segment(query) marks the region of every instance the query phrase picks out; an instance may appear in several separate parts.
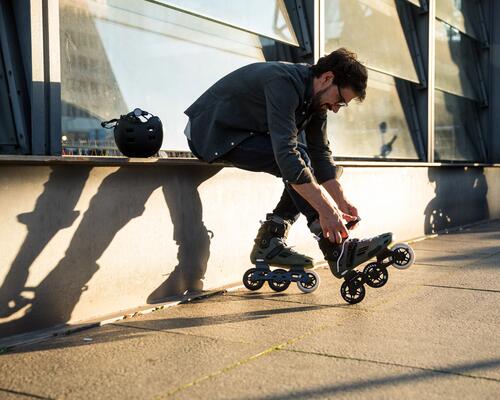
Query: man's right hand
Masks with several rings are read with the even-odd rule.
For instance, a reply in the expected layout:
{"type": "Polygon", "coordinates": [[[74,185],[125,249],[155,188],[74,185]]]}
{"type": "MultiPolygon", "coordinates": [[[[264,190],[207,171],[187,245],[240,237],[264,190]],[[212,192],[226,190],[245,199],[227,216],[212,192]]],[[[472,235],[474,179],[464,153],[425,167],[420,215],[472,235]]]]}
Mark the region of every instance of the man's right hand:
{"type": "Polygon", "coordinates": [[[322,230],[323,236],[327,238],[334,243],[342,243],[342,241],[348,237],[348,231],[344,223],[344,221],[348,222],[356,219],[356,216],[352,216],[341,211],[330,202],[328,198],[324,196],[319,185],[315,182],[299,184],[291,184],[294,190],[298,192],[319,214],[319,220],[322,230]]]}
{"type": "Polygon", "coordinates": [[[319,212],[319,220],[322,230],[324,237],[328,238],[330,242],[339,244],[349,236],[349,232],[344,223],[344,221],[348,222],[353,221],[357,219],[357,217],[346,214],[341,211],[337,209],[334,209],[333,212],[319,212]]]}

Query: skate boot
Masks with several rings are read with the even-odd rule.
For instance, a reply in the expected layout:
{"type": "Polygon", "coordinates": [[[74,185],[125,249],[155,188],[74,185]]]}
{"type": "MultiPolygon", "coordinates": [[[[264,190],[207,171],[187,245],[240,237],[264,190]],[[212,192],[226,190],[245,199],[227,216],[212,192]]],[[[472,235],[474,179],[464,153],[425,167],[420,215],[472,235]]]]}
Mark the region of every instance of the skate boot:
{"type": "MultiPolygon", "coordinates": [[[[354,304],[362,301],[365,295],[364,282],[373,288],[383,287],[388,280],[387,267],[393,265],[399,269],[405,269],[411,266],[415,260],[415,256],[411,247],[403,243],[395,244],[390,250],[388,247],[392,240],[392,233],[386,233],[367,239],[352,239],[348,238],[340,244],[333,243],[323,236],[319,222],[315,221],[310,228],[314,234],[334,276],[340,279],[345,278],[341,288],[341,296],[349,303],[354,304]],[[356,267],[373,258],[378,260],[367,265],[362,272],[355,270],[356,267]]],[[[346,225],[348,229],[357,222],[355,221],[346,225]]]]}
{"type": "Polygon", "coordinates": [[[266,281],[273,290],[278,292],[286,290],[289,286],[291,282],[296,282],[300,290],[306,293],[316,290],[319,285],[319,276],[313,271],[304,271],[313,268],[313,259],[297,252],[287,245],[285,241],[289,230],[291,226],[289,222],[273,214],[267,214],[266,221],[262,222],[249,258],[256,268],[252,268],[245,272],[243,279],[243,283],[249,290],[257,290],[261,288],[266,281]],[[270,266],[282,268],[271,270],[270,266]]]}

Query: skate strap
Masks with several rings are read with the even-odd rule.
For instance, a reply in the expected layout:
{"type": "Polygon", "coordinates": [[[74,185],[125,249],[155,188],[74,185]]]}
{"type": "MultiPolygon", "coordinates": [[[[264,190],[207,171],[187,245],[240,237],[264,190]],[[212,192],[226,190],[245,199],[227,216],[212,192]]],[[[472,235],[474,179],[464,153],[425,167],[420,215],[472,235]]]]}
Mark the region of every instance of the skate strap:
{"type": "Polygon", "coordinates": [[[277,246],[272,250],[264,257],[267,259],[271,259],[275,257],[282,252],[282,250],[286,247],[282,244],[281,244],[277,246]]]}

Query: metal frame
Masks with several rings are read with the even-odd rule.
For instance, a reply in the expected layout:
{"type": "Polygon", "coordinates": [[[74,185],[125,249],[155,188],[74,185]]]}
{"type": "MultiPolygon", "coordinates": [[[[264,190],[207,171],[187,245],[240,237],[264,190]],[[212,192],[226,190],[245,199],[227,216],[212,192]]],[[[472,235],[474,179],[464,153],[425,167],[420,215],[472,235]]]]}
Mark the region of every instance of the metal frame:
{"type": "Polygon", "coordinates": [[[54,155],[60,155],[62,152],[62,146],[61,93],[61,71],[60,48],[59,2],[59,0],[45,0],[45,13],[44,29],[47,38],[46,45],[46,64],[48,67],[46,75],[46,89],[48,92],[48,112],[49,122],[48,126],[49,148],[49,154],[54,155]]]}
{"type": "Polygon", "coordinates": [[[318,59],[324,56],[324,49],[325,45],[324,43],[325,29],[324,24],[325,26],[325,5],[324,0],[315,0],[314,7],[314,62],[317,63],[318,59]]]}
{"type": "Polygon", "coordinates": [[[490,48],[490,56],[489,71],[490,79],[489,83],[490,91],[490,102],[488,123],[489,127],[488,154],[489,157],[488,162],[500,163],[500,114],[498,111],[500,108],[500,48],[500,27],[497,22],[500,18],[500,3],[496,0],[490,0],[490,22],[491,26],[490,41],[493,44],[490,48]]]}
{"type": "Polygon", "coordinates": [[[12,49],[12,42],[9,41],[9,38],[13,39],[15,29],[12,25],[12,21],[7,18],[5,14],[5,3],[0,3],[0,46],[6,72],[6,79],[8,88],[10,95],[10,101],[17,142],[20,152],[27,154],[30,152],[29,139],[25,118],[26,112],[21,96],[22,92],[20,88],[22,76],[21,72],[15,70],[16,66],[13,53],[16,49],[12,49]]]}
{"type": "Polygon", "coordinates": [[[31,130],[32,134],[31,141],[33,155],[43,155],[48,154],[48,147],[46,138],[48,129],[47,128],[45,85],[44,35],[43,22],[43,0],[30,0],[31,38],[31,82],[27,82],[31,87],[31,130]]]}
{"type": "Polygon", "coordinates": [[[427,4],[428,14],[428,75],[427,98],[427,162],[434,163],[434,154],[435,148],[434,143],[435,137],[434,133],[435,117],[435,58],[435,30],[436,16],[435,12],[436,6],[436,0],[428,0],[427,4]]]}
{"type": "Polygon", "coordinates": [[[312,49],[307,20],[305,13],[304,0],[295,0],[295,8],[296,6],[299,22],[300,32],[302,39],[298,44],[303,44],[304,49],[307,53],[311,53],[312,49]]]}
{"type": "Polygon", "coordinates": [[[59,0],[30,0],[31,34],[31,53],[32,57],[31,64],[32,68],[30,84],[32,88],[31,111],[32,153],[36,155],[48,154],[55,155],[61,155],[61,109],[59,32],[59,0]]]}
{"type": "Polygon", "coordinates": [[[410,50],[415,59],[416,68],[421,87],[427,87],[427,78],[425,72],[425,64],[422,53],[414,20],[412,15],[411,8],[415,6],[408,2],[403,2],[405,3],[401,3],[403,14],[399,16],[404,19],[403,29],[406,30],[405,27],[408,27],[410,39],[408,43],[410,47],[410,50]]]}

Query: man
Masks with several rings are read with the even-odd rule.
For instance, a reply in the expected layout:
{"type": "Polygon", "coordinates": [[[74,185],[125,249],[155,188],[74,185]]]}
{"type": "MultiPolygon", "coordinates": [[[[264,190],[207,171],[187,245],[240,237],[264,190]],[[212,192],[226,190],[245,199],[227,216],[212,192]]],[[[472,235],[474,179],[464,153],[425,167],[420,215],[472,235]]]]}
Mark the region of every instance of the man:
{"type": "Polygon", "coordinates": [[[362,102],[366,96],[367,70],[358,60],[354,52],[341,48],[320,59],[315,65],[269,62],[255,63],[241,68],[225,76],[211,87],[184,112],[191,118],[185,131],[192,153],[205,162],[225,161],[246,170],[270,173],[283,179],[285,188],[281,198],[273,212],[268,214],[258,232],[250,258],[253,263],[260,258],[266,258],[269,263],[312,265],[312,259],[294,251],[285,244],[287,233],[291,225],[301,213],[305,215],[311,231],[320,237],[320,247],[331,266],[335,263],[339,276],[352,267],[345,262],[338,264],[344,250],[340,251],[340,244],[349,235],[345,223],[359,219],[356,207],[348,201],[338,180],[338,169],[334,163],[326,132],[327,110],[337,112],[355,99],[362,102]],[[321,184],[337,204],[332,203],[321,191],[321,184]]]}

